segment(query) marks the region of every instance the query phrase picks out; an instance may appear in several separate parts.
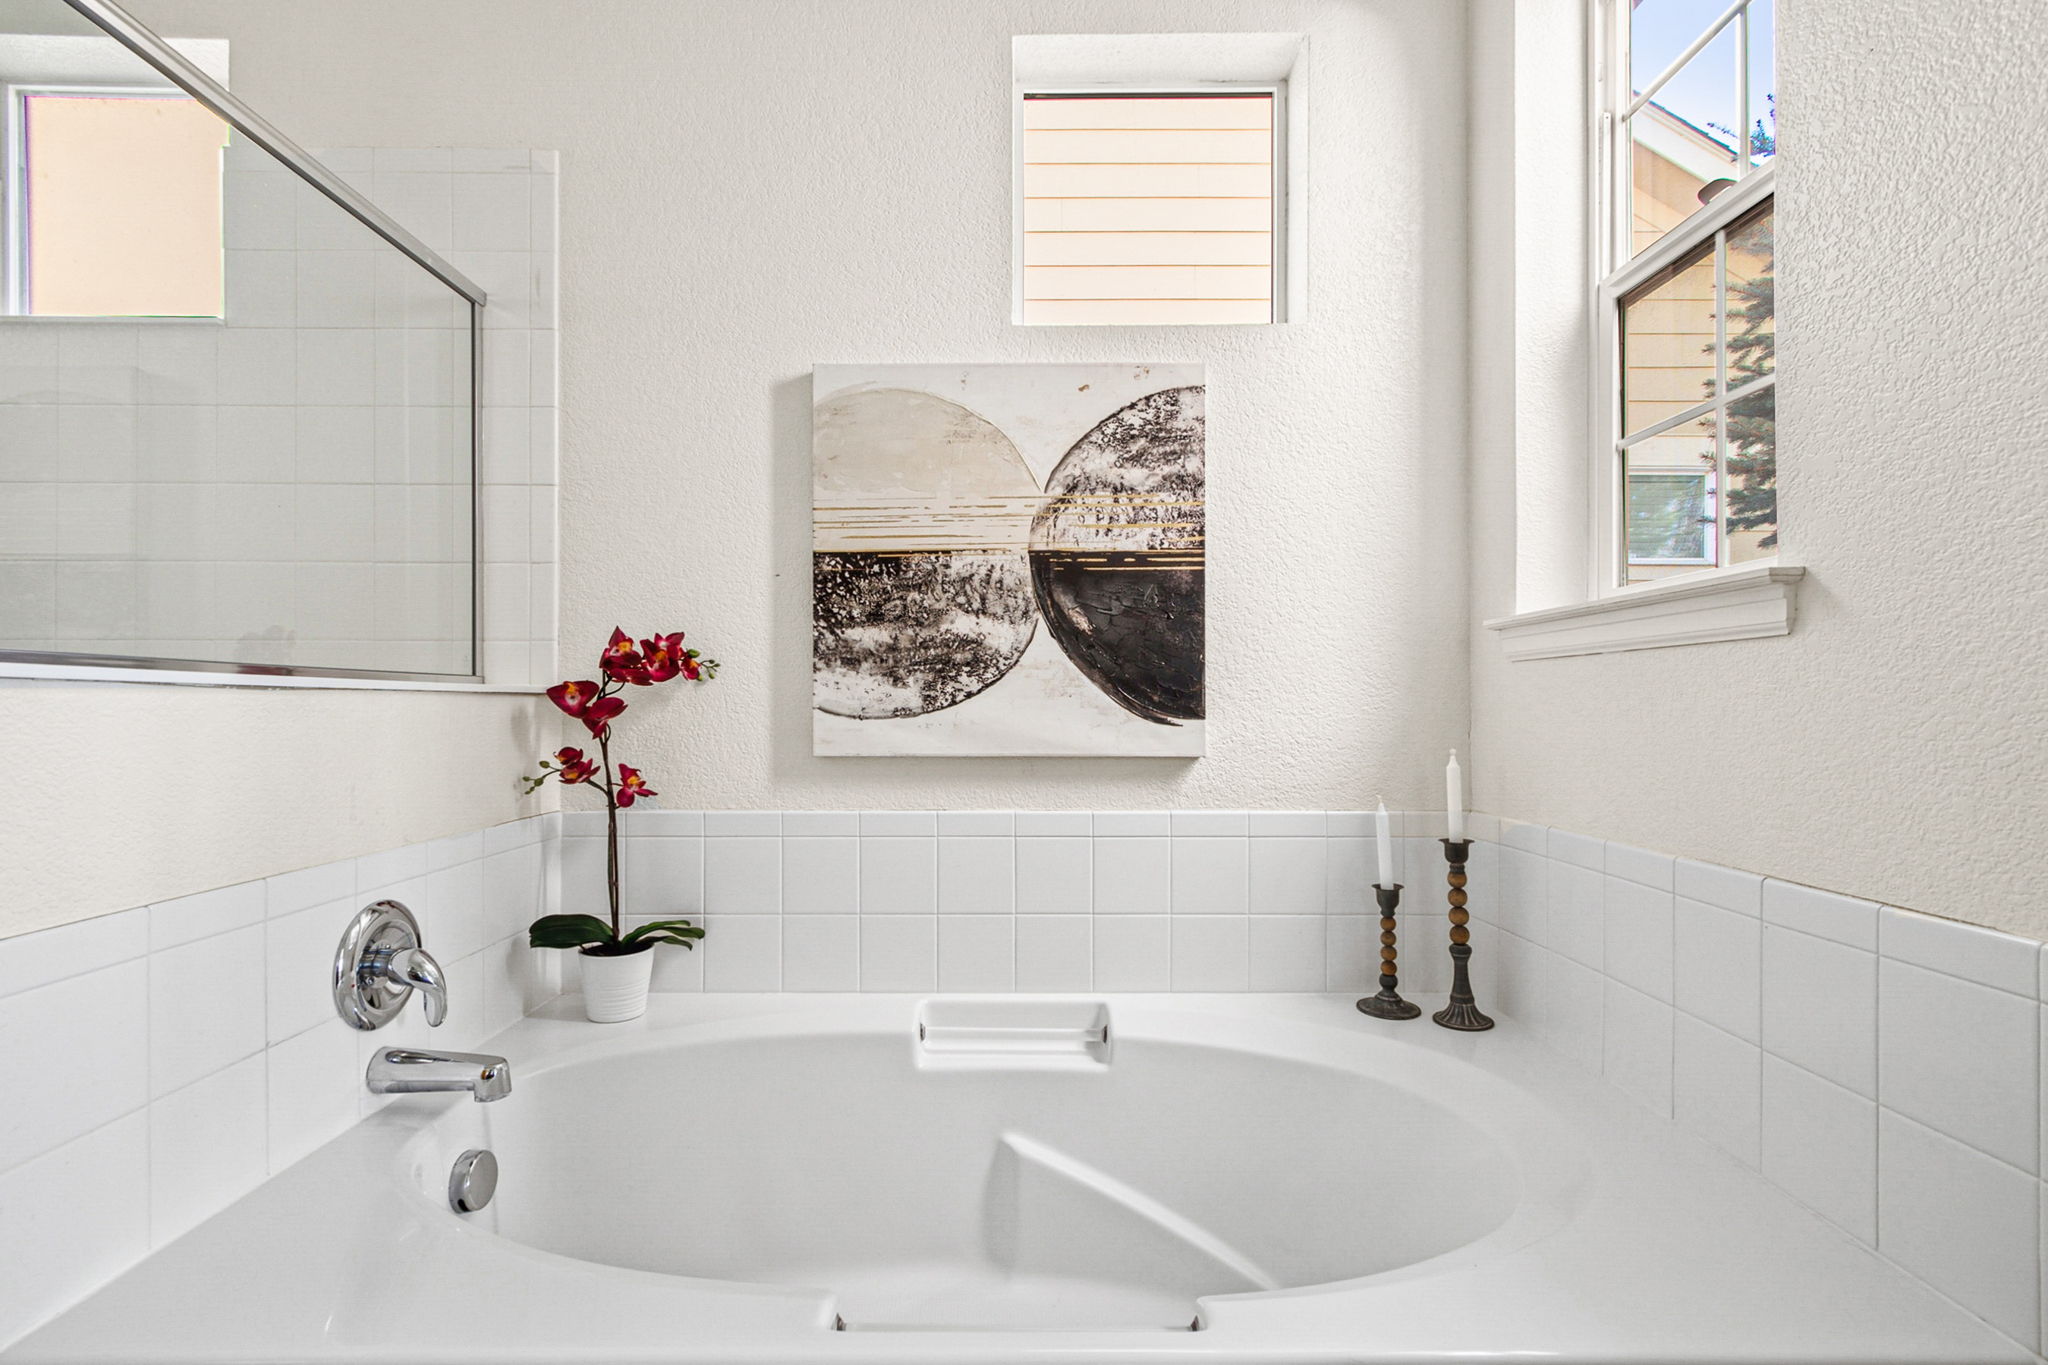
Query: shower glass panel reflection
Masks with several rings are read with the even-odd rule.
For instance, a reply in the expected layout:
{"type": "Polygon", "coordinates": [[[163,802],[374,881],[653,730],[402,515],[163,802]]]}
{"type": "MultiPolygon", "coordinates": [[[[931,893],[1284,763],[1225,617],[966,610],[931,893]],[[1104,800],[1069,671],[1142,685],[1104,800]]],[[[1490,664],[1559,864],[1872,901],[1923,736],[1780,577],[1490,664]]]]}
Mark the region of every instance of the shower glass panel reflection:
{"type": "Polygon", "coordinates": [[[464,681],[477,677],[474,460],[475,332],[480,292],[191,66],[221,70],[225,53],[194,43],[172,52],[100,0],[0,0],[0,86],[5,86],[5,308],[0,310],[0,664],[155,668],[464,681]]]}

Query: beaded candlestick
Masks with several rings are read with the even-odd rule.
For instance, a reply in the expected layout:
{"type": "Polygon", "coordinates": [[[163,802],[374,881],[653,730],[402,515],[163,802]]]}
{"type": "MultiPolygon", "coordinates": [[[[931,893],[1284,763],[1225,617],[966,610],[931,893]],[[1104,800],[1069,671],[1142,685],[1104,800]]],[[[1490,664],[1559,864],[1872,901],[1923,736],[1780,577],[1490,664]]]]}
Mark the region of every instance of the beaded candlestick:
{"type": "Polygon", "coordinates": [[[1472,952],[1469,939],[1465,868],[1471,846],[1470,840],[1439,839],[1445,849],[1449,890],[1450,952],[1454,965],[1453,983],[1446,1008],[1432,1015],[1433,1021],[1444,1027],[1461,1031],[1481,1031],[1494,1028],[1494,1021],[1478,1010],[1469,984],[1468,963],[1472,952]]]}
{"type": "Polygon", "coordinates": [[[1358,1010],[1372,1017],[1397,1020],[1415,1018],[1421,1013],[1418,1006],[1400,997],[1397,991],[1397,922],[1395,916],[1402,887],[1397,883],[1391,886],[1374,885],[1375,897],[1380,910],[1380,990],[1377,995],[1359,999],[1356,1003],[1358,1010]]]}

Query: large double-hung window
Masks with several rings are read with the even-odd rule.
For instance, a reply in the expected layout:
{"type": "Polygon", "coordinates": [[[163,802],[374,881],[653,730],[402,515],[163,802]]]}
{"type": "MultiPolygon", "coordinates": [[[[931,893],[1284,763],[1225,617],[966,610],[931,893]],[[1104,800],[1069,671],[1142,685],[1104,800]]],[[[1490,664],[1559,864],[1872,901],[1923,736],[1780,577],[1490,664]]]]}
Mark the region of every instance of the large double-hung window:
{"type": "Polygon", "coordinates": [[[1772,0],[1596,0],[1596,349],[1594,595],[1673,576],[1773,559],[1778,548],[1773,168],[1776,152],[1772,0]]]}

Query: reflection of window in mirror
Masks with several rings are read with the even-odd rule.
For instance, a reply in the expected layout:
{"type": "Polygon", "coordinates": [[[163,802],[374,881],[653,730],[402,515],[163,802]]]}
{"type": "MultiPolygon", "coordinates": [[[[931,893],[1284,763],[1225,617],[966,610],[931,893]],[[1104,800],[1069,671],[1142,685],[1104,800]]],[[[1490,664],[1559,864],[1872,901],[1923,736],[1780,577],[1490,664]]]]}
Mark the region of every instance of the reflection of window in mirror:
{"type": "Polygon", "coordinates": [[[20,316],[218,318],[223,314],[222,165],[229,126],[209,110],[103,40],[50,36],[0,35],[0,141],[4,141],[4,254],[0,259],[5,314],[20,316]]]}

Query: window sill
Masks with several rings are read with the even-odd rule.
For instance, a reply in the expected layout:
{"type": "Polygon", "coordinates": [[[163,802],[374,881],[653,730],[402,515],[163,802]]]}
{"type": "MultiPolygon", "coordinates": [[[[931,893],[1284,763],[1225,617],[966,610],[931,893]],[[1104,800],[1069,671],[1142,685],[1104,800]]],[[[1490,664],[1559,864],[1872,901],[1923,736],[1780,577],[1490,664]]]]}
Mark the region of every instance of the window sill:
{"type": "Polygon", "coordinates": [[[1622,592],[1608,598],[1485,621],[1485,626],[1499,635],[1508,659],[1515,661],[1610,653],[1694,644],[1789,635],[1795,618],[1797,587],[1807,572],[1804,567],[1770,563],[1713,571],[1622,592]]]}

